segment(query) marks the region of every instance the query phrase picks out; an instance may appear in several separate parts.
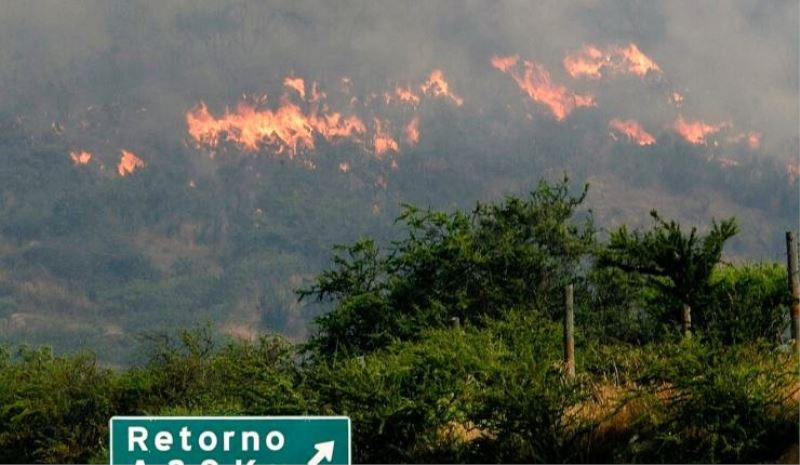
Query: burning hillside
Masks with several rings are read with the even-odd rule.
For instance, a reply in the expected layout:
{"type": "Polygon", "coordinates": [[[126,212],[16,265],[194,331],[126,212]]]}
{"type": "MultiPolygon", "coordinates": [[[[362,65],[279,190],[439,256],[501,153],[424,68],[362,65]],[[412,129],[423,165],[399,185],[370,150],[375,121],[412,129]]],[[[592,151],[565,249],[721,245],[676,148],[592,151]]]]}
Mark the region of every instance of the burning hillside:
{"type": "Polygon", "coordinates": [[[535,102],[545,105],[558,121],[564,120],[575,108],[597,106],[594,97],[588,94],[582,95],[569,90],[566,86],[556,83],[552,80],[549,71],[541,64],[531,61],[524,61],[521,72],[518,68],[519,55],[505,57],[493,56],[490,64],[500,71],[509,75],[516,83],[520,90],[535,102]]]}
{"type": "Polygon", "coordinates": [[[563,61],[564,66],[571,77],[578,78],[599,79],[608,74],[627,74],[644,77],[650,73],[659,75],[662,71],[655,61],[643,53],[636,44],[630,43],[625,46],[610,46],[602,49],[595,45],[587,45],[577,51],[566,56],[563,61]]]}
{"type": "MultiPolygon", "coordinates": [[[[418,108],[423,98],[443,99],[457,106],[463,105],[463,99],[452,91],[441,70],[434,70],[425,82],[419,86],[420,94],[415,93],[409,86],[397,86],[392,92],[383,92],[385,106],[403,106],[405,121],[394,121],[380,115],[379,109],[356,105],[361,100],[371,102],[369,98],[351,97],[346,107],[334,109],[328,102],[327,93],[320,90],[318,83],[313,82],[310,95],[306,99],[306,87],[304,79],[297,77],[287,77],[284,81],[285,87],[294,91],[295,95],[285,94],[280,97],[278,105],[271,108],[249,102],[240,102],[234,110],[225,110],[220,116],[214,116],[203,101],[186,113],[186,122],[189,135],[198,145],[216,149],[223,141],[233,143],[243,150],[253,152],[265,150],[292,158],[303,152],[315,150],[319,139],[333,144],[346,142],[355,145],[380,157],[389,152],[401,152],[401,142],[411,148],[419,142],[419,124],[418,108]]],[[[349,78],[343,78],[341,82],[351,85],[349,78]]],[[[261,98],[262,103],[268,98],[261,98]]]]}

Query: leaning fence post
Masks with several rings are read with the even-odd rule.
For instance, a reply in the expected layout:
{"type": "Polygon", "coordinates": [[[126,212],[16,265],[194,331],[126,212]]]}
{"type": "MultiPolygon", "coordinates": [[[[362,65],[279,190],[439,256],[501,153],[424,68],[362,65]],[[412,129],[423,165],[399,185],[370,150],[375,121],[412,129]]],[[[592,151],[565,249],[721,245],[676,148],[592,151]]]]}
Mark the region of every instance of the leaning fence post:
{"type": "Polygon", "coordinates": [[[567,378],[575,378],[575,365],[574,342],[574,284],[570,283],[565,287],[565,307],[563,335],[564,337],[564,361],[567,378]]]}
{"type": "Polygon", "coordinates": [[[798,270],[798,251],[794,233],[788,230],[786,233],[787,257],[787,265],[788,281],[791,299],[790,309],[791,325],[791,336],[794,341],[795,348],[800,350],[800,270],[798,270]]]}

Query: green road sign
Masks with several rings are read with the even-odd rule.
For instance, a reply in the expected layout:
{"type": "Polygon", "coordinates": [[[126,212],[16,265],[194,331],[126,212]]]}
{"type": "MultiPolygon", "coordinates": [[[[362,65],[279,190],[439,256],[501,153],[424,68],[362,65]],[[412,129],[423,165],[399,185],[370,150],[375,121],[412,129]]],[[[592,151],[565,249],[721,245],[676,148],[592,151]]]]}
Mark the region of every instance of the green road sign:
{"type": "Polygon", "coordinates": [[[110,421],[110,465],[224,465],[306,464],[310,465],[345,464],[349,465],[351,461],[351,445],[350,420],[346,417],[113,417],[110,421]]]}

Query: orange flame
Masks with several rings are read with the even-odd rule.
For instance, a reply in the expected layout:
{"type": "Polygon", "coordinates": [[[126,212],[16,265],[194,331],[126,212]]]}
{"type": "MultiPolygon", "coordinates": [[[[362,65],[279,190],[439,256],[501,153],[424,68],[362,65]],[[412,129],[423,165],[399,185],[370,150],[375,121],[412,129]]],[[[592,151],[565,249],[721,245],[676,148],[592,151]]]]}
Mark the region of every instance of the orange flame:
{"type": "Polygon", "coordinates": [[[70,157],[74,165],[85,165],[89,163],[92,158],[92,154],[87,151],[70,151],[70,157]]]}
{"type": "Polygon", "coordinates": [[[512,55],[506,57],[494,56],[491,58],[491,62],[492,66],[504,73],[509,73],[511,69],[517,64],[519,59],[519,55],[512,55]]]}
{"type": "Polygon", "coordinates": [[[318,102],[327,98],[327,94],[319,90],[317,82],[313,82],[312,85],[310,102],[315,103],[313,102],[318,102]]]}
{"type": "Polygon", "coordinates": [[[345,173],[349,172],[350,168],[350,164],[347,162],[340,162],[338,166],[340,172],[345,173]]]}
{"type": "Polygon", "coordinates": [[[650,134],[644,130],[640,123],[634,120],[626,120],[615,118],[611,120],[610,119],[608,127],[612,131],[612,137],[615,137],[613,133],[614,132],[627,136],[629,142],[633,142],[641,146],[651,145],[655,143],[655,138],[650,134]]]}
{"type": "Polygon", "coordinates": [[[430,75],[428,79],[421,87],[423,93],[429,93],[435,97],[446,97],[452,100],[457,106],[461,106],[464,103],[462,98],[450,92],[449,86],[448,82],[444,79],[443,72],[436,68],[430,75]]]}
{"type": "Polygon", "coordinates": [[[125,176],[131,174],[136,170],[145,166],[145,163],[137,156],[133,153],[129,151],[123,149],[121,152],[121,156],[119,164],[117,169],[120,176],[125,176]]]}
{"type": "Polygon", "coordinates": [[[637,45],[633,43],[629,43],[627,47],[618,50],[624,57],[624,62],[628,72],[640,76],[644,76],[650,72],[661,73],[660,67],[649,57],[640,51],[637,45]]]}
{"type": "Polygon", "coordinates": [[[661,73],[661,68],[649,57],[642,52],[635,43],[630,43],[625,47],[611,46],[603,50],[594,45],[585,45],[579,50],[566,56],[563,61],[563,65],[572,78],[600,79],[605,72],[620,74],[630,74],[644,77],[650,72],[661,73]]]}
{"type": "Polygon", "coordinates": [[[497,69],[510,75],[520,88],[524,92],[534,101],[546,105],[558,121],[562,120],[576,108],[581,107],[596,106],[593,96],[577,94],[562,85],[552,82],[550,75],[546,68],[540,64],[530,61],[524,61],[524,74],[520,75],[514,68],[518,60],[518,56],[500,57],[495,56],[491,60],[492,65],[497,69]]]}
{"type": "Polygon", "coordinates": [[[564,66],[567,71],[573,78],[580,77],[585,77],[591,79],[598,79],[602,77],[602,68],[610,64],[610,57],[595,46],[584,46],[581,50],[565,57],[563,61],[564,66]]]}
{"type": "Polygon", "coordinates": [[[284,81],[285,86],[295,90],[299,94],[302,99],[305,99],[305,82],[303,78],[297,77],[286,77],[284,81]]]}
{"type": "Polygon", "coordinates": [[[410,145],[415,145],[419,143],[419,137],[420,139],[419,130],[419,117],[415,117],[404,127],[404,132],[406,139],[410,145]]]}
{"type": "MultiPolygon", "coordinates": [[[[256,151],[263,147],[269,147],[280,153],[286,150],[292,158],[301,147],[311,149],[315,147],[315,135],[317,134],[330,141],[342,138],[352,138],[357,141],[358,136],[367,132],[363,122],[355,116],[344,117],[340,114],[335,112],[319,115],[314,112],[307,114],[298,106],[285,100],[280,107],[274,111],[268,109],[260,110],[246,103],[240,103],[235,112],[227,111],[219,118],[214,117],[203,102],[186,114],[186,118],[189,135],[197,142],[213,147],[217,146],[221,140],[230,141],[250,151],[256,151]]],[[[312,94],[318,91],[312,87],[312,94]]]]}
{"type": "Polygon", "coordinates": [[[675,131],[688,142],[694,144],[705,144],[707,136],[715,134],[723,128],[729,125],[728,123],[722,123],[715,125],[709,124],[702,121],[687,121],[680,114],[673,124],[675,131]]]}
{"type": "MultiPolygon", "coordinates": [[[[213,115],[203,100],[185,113],[188,136],[199,146],[203,145],[213,149],[228,141],[247,151],[271,150],[277,153],[286,153],[293,159],[301,150],[313,150],[320,138],[333,142],[347,140],[374,151],[379,156],[389,151],[399,152],[398,138],[404,135],[410,146],[419,143],[419,119],[414,113],[406,126],[397,126],[403,129],[403,134],[393,134],[384,128],[389,127],[388,121],[375,118],[375,124],[369,128],[357,114],[362,105],[381,98],[380,93],[372,93],[365,99],[350,95],[346,96],[352,116],[347,116],[329,109],[326,95],[316,82],[307,81],[300,77],[286,77],[283,82],[286,88],[296,91],[300,99],[290,98],[286,93],[276,106],[266,107],[266,98],[244,96],[234,110],[226,109],[223,114],[213,115]]],[[[445,98],[458,105],[463,105],[463,99],[453,93],[441,70],[436,69],[432,72],[419,91],[407,85],[399,85],[382,94],[385,103],[403,102],[409,104],[415,112],[424,95],[445,98]]],[[[348,78],[343,78],[339,82],[341,88],[349,93],[353,82],[348,78]]]]}
{"type": "Polygon", "coordinates": [[[375,153],[379,158],[385,153],[390,150],[395,152],[399,152],[399,145],[389,132],[384,129],[387,123],[383,123],[377,118],[374,119],[375,127],[375,133],[373,139],[375,153]]]}
{"type": "Polygon", "coordinates": [[[421,98],[413,92],[410,87],[401,87],[397,86],[395,90],[395,95],[400,101],[408,103],[415,106],[419,104],[421,98]]]}

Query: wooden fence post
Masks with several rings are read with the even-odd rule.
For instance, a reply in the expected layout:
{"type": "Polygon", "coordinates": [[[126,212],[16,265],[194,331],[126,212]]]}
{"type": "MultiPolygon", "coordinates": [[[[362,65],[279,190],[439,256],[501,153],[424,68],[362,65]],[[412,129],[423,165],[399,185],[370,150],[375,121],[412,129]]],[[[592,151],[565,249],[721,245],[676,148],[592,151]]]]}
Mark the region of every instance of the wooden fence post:
{"type": "Polygon", "coordinates": [[[565,287],[565,309],[563,335],[564,335],[564,361],[567,378],[575,378],[575,365],[574,342],[574,284],[570,283],[565,287]]]}
{"type": "Polygon", "coordinates": [[[789,289],[791,298],[790,312],[791,322],[791,333],[796,349],[800,350],[800,272],[798,269],[798,250],[793,231],[786,231],[787,258],[787,268],[789,289]]]}

